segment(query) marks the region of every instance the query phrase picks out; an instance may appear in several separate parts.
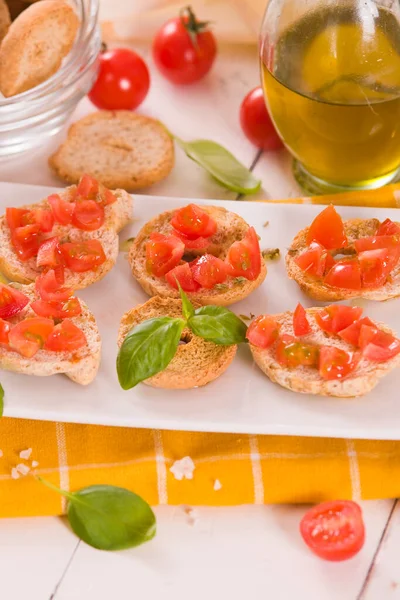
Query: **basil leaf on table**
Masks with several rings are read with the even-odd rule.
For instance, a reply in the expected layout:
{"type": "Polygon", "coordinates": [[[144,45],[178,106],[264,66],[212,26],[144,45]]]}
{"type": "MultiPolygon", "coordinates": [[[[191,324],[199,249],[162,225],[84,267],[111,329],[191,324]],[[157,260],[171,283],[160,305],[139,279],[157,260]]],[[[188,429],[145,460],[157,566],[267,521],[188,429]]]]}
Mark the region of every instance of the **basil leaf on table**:
{"type": "Polygon", "coordinates": [[[196,162],[205,169],[221,184],[225,187],[238,193],[245,194],[251,194],[256,192],[260,189],[261,181],[255,178],[251,171],[236,159],[232,153],[216,142],[209,140],[195,140],[190,142],[186,142],[175,136],[174,138],[180,147],[184,150],[188,157],[196,162]]]}
{"type": "Polygon", "coordinates": [[[143,322],[134,327],[127,335],[119,351],[117,359],[117,371],[120,384],[123,389],[127,390],[135,386],[142,381],[164,370],[175,355],[185,323],[183,319],[166,317],[151,319],[143,322]]]}
{"type": "Polygon", "coordinates": [[[226,308],[219,306],[203,306],[196,310],[194,316],[189,319],[188,324],[194,334],[204,339],[220,345],[232,345],[245,342],[246,338],[247,326],[240,318],[226,308]]]}
{"type": "Polygon", "coordinates": [[[188,320],[189,319],[193,316],[195,312],[194,307],[190,300],[186,294],[181,287],[178,281],[177,282],[180,295],[182,303],[182,310],[184,318],[188,320]]]}
{"type": "Polygon", "coordinates": [[[0,385],[0,417],[4,416],[3,415],[4,407],[4,390],[1,384],[0,385]]]}

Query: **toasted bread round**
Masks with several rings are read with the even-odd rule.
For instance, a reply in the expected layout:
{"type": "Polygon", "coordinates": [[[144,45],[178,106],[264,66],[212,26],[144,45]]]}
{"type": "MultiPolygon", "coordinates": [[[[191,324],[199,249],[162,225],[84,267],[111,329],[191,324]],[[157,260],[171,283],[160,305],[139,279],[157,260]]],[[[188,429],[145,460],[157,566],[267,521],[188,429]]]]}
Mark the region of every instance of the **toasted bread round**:
{"type": "Polygon", "coordinates": [[[8,6],[5,0],[0,0],[0,45],[4,38],[7,33],[10,26],[11,22],[10,14],[8,6]]]}
{"type": "MultiPolygon", "coordinates": [[[[128,258],[133,274],[146,293],[150,295],[158,295],[164,297],[179,298],[179,292],[171,287],[164,278],[158,278],[148,273],[146,269],[146,244],[152,232],[157,232],[167,235],[174,232],[170,222],[175,210],[162,213],[150,221],[141,229],[131,247],[128,258]]],[[[218,258],[225,259],[229,248],[234,242],[243,239],[249,227],[245,220],[238,215],[222,207],[208,206],[201,206],[202,210],[210,215],[217,223],[218,228],[216,234],[209,238],[209,245],[200,251],[188,251],[185,255],[189,260],[206,253],[212,254],[218,258]]],[[[235,303],[245,298],[261,285],[267,275],[267,270],[264,259],[261,259],[261,273],[256,280],[252,281],[242,278],[235,278],[231,277],[223,284],[218,285],[211,289],[202,289],[197,292],[187,294],[193,301],[203,305],[211,304],[225,306],[235,303]]]]}
{"type": "Polygon", "coordinates": [[[166,129],[160,122],[152,118],[122,110],[120,111],[99,111],[83,118],[72,125],[69,130],[67,139],[49,159],[49,165],[59,178],[70,183],[77,183],[83,173],[88,173],[93,176],[107,187],[124,189],[132,191],[150,186],[166,178],[174,166],[174,148],[173,141],[166,129]]]}
{"type": "MultiPolygon", "coordinates": [[[[188,389],[203,386],[219,377],[228,367],[235,357],[237,346],[224,346],[215,344],[194,335],[190,329],[184,329],[181,338],[183,343],[179,345],[176,354],[165,370],[144,381],[145,384],[155,387],[169,389],[188,389]]],[[[120,325],[117,345],[121,346],[128,332],[136,325],[148,319],[165,316],[177,318],[182,316],[182,304],[180,300],[154,297],[145,303],[127,312],[122,318],[120,325]]]]}
{"type": "MultiPolygon", "coordinates": [[[[384,286],[374,289],[364,288],[360,290],[352,290],[333,287],[325,284],[322,280],[310,275],[305,272],[296,264],[295,259],[306,250],[307,246],[306,240],[309,228],[305,228],[297,234],[293,241],[289,250],[286,256],[286,265],[288,276],[296,281],[304,293],[315,300],[322,301],[336,301],[347,300],[353,298],[364,298],[370,300],[383,301],[400,296],[400,262],[395,268],[391,274],[390,279],[384,286]]],[[[349,243],[349,247],[344,249],[340,249],[340,253],[350,255],[355,252],[351,249],[354,241],[361,238],[375,235],[380,223],[377,219],[351,219],[343,222],[345,230],[349,243]]]]}
{"type": "Polygon", "coordinates": [[[12,22],[0,48],[0,90],[5,97],[10,97],[28,90],[45,81],[59,69],[63,59],[71,49],[79,27],[79,18],[69,3],[63,0],[42,0],[29,6],[12,22]]]}
{"type": "MultiPolygon", "coordinates": [[[[338,397],[356,397],[364,395],[371,391],[377,384],[381,378],[400,365],[400,355],[383,363],[372,362],[362,359],[354,372],[343,380],[325,380],[319,374],[318,369],[305,366],[290,369],[282,366],[276,361],[275,354],[276,344],[267,349],[263,349],[250,344],[250,348],[255,361],[262,371],[274,382],[292,391],[308,394],[338,397]]],[[[337,336],[330,336],[319,327],[315,319],[315,313],[321,310],[321,308],[311,308],[306,310],[308,320],[313,332],[301,338],[305,343],[334,346],[345,351],[354,351],[354,347],[337,336]]],[[[288,311],[274,316],[281,326],[280,334],[294,335],[293,324],[293,313],[288,311]]],[[[377,323],[380,329],[395,335],[387,326],[377,323]]]]}

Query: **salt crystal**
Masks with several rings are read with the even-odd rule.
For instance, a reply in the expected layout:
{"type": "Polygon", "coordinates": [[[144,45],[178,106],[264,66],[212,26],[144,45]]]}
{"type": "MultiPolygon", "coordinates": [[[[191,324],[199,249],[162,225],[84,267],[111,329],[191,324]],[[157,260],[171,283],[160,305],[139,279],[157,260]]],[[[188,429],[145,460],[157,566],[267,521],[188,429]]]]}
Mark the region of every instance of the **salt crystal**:
{"type": "Polygon", "coordinates": [[[39,462],[37,461],[32,461],[32,468],[35,468],[39,466],[39,462]]]}
{"type": "Polygon", "coordinates": [[[19,479],[20,477],[20,475],[16,468],[12,468],[11,473],[11,477],[14,479],[19,479]]]}
{"type": "Polygon", "coordinates": [[[21,459],[28,460],[30,457],[32,453],[32,448],[29,448],[26,450],[21,451],[19,455],[21,459]]]}
{"type": "Polygon", "coordinates": [[[28,474],[30,470],[30,467],[22,463],[21,463],[16,466],[16,469],[20,474],[24,476],[28,474]]]}
{"type": "Polygon", "coordinates": [[[222,488],[222,484],[221,483],[217,478],[214,483],[214,487],[212,488],[216,491],[218,491],[222,488]]]}
{"type": "Polygon", "coordinates": [[[170,470],[178,481],[180,481],[185,478],[190,480],[193,479],[193,473],[195,466],[193,460],[188,456],[187,456],[179,460],[175,461],[170,470]]]}

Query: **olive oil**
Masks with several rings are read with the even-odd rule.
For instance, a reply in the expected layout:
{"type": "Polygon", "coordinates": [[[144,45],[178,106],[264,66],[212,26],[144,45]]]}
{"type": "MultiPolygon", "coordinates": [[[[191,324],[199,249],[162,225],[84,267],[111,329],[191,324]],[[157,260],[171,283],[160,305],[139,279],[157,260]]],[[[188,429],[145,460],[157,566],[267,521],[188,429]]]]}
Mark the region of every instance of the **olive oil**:
{"type": "Polygon", "coordinates": [[[395,16],[387,10],[376,8],[376,14],[366,16],[336,5],[334,10],[327,8],[310,13],[281,35],[272,53],[262,49],[262,77],[265,94],[272,118],[285,143],[307,172],[315,178],[337,186],[360,188],[379,186],[394,178],[400,164],[400,26],[395,16]]]}

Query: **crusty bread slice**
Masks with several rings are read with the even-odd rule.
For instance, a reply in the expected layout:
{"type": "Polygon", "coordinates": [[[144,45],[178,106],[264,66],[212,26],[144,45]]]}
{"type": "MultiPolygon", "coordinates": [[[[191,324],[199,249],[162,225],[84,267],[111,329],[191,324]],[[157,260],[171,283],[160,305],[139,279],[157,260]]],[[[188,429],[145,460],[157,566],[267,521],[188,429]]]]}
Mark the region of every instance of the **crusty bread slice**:
{"type": "MultiPolygon", "coordinates": [[[[128,258],[133,274],[146,293],[150,295],[158,295],[164,297],[179,298],[179,292],[171,287],[164,278],[158,278],[148,273],[146,269],[146,244],[152,231],[167,235],[174,232],[170,222],[175,211],[168,211],[159,215],[150,221],[141,229],[131,247],[128,258]]],[[[221,259],[225,259],[228,249],[234,242],[242,239],[250,227],[242,217],[222,207],[208,206],[201,206],[202,210],[207,213],[217,222],[218,228],[216,234],[209,238],[209,245],[200,252],[192,251],[187,253],[188,260],[192,260],[198,255],[209,253],[214,255],[221,259]]],[[[203,289],[194,293],[188,293],[192,301],[197,302],[202,305],[212,304],[216,305],[227,306],[245,298],[261,285],[267,274],[267,269],[264,260],[261,260],[261,273],[256,280],[252,281],[233,278],[229,278],[226,283],[217,286],[212,289],[203,289]]]]}
{"type": "Polygon", "coordinates": [[[5,0],[0,0],[0,45],[4,38],[7,33],[10,26],[11,22],[10,14],[8,6],[5,0]]]}
{"type": "MultiPolygon", "coordinates": [[[[65,285],[78,289],[85,288],[103,278],[112,268],[116,262],[119,250],[119,243],[118,232],[132,220],[133,198],[123,190],[115,190],[114,194],[118,197],[116,202],[105,207],[105,222],[97,231],[83,231],[69,225],[67,226],[56,225],[48,237],[59,236],[62,241],[76,242],[86,240],[96,239],[101,242],[107,259],[102,265],[94,270],[83,273],[74,273],[66,268],[65,275],[65,285]]],[[[4,215],[0,219],[0,271],[11,281],[27,284],[34,282],[42,270],[36,266],[36,257],[26,262],[21,262],[11,246],[10,230],[4,215]]],[[[71,186],[59,194],[65,200],[71,200],[76,186],[71,186]]],[[[46,199],[39,203],[23,207],[29,209],[33,207],[49,207],[46,199]]]]}
{"type": "Polygon", "coordinates": [[[79,27],[79,19],[71,5],[63,0],[42,0],[27,7],[12,23],[0,47],[0,90],[5,97],[10,97],[28,90],[45,81],[58,70],[64,57],[68,54],[71,49],[79,27]]]}
{"type": "MultiPolygon", "coordinates": [[[[353,373],[343,380],[335,380],[327,381],[319,375],[318,369],[304,366],[290,369],[283,367],[276,361],[275,354],[276,344],[267,349],[262,349],[250,343],[250,348],[256,363],[271,380],[288,389],[300,393],[338,397],[355,397],[365,395],[375,387],[381,378],[400,365],[400,354],[385,363],[372,362],[362,359],[353,373]]],[[[313,332],[301,338],[304,343],[333,346],[348,351],[355,351],[354,347],[337,336],[330,336],[321,329],[316,322],[315,315],[322,308],[311,308],[306,310],[309,323],[313,332]]],[[[289,311],[274,316],[281,325],[280,334],[294,335],[293,324],[293,313],[289,311]]],[[[377,323],[380,329],[395,335],[387,326],[377,323]]]]}
{"type": "MultiPolygon", "coordinates": [[[[286,256],[286,265],[288,276],[296,281],[304,293],[316,300],[321,301],[336,301],[347,300],[353,298],[364,298],[370,300],[383,301],[400,296],[400,262],[395,268],[391,274],[387,283],[382,287],[375,289],[370,289],[366,288],[359,290],[353,290],[337,288],[324,284],[322,280],[309,275],[305,272],[296,264],[295,259],[297,257],[305,251],[307,247],[306,240],[309,228],[305,228],[296,235],[286,256]]],[[[344,222],[345,231],[349,242],[349,247],[340,251],[341,254],[352,254],[351,245],[359,238],[375,235],[380,223],[377,219],[354,219],[345,221],[344,222]]]]}
{"type": "Polygon", "coordinates": [[[49,159],[49,164],[58,177],[69,183],[77,183],[84,172],[90,174],[106,186],[112,188],[121,188],[131,191],[147,187],[164,179],[170,172],[174,164],[174,147],[172,139],[164,126],[157,120],[128,111],[98,111],[83,118],[72,125],[68,132],[67,139],[49,159]]]}
{"type": "MultiPolygon", "coordinates": [[[[183,343],[179,345],[175,356],[164,371],[144,381],[147,385],[168,389],[188,389],[205,385],[219,377],[228,367],[235,357],[237,346],[227,346],[217,345],[194,335],[190,329],[184,329],[181,338],[183,343]]],[[[134,308],[126,313],[122,318],[119,330],[118,345],[121,346],[128,332],[136,325],[148,319],[165,316],[176,317],[182,317],[182,304],[180,300],[154,297],[145,303],[134,308]]]]}
{"type": "MultiPolygon", "coordinates": [[[[7,370],[29,375],[46,376],[57,374],[65,374],[73,381],[82,385],[87,385],[93,381],[100,365],[101,355],[101,339],[95,318],[85,303],[80,299],[83,314],[70,320],[83,331],[87,340],[87,345],[73,352],[52,352],[44,350],[40,350],[30,359],[22,357],[19,353],[0,347],[0,368],[7,370]]],[[[36,298],[34,284],[27,286],[11,284],[33,300],[36,298]]],[[[25,319],[37,316],[29,305],[26,309],[11,321],[15,323],[25,319]]]]}

